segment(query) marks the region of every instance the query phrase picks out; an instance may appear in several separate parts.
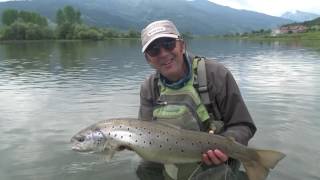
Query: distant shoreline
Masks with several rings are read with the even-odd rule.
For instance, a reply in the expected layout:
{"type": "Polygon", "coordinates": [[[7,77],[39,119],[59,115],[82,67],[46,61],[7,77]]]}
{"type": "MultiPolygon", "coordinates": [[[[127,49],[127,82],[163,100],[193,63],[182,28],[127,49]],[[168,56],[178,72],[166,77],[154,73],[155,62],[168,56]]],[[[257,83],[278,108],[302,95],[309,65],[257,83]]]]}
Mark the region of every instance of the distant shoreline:
{"type": "Polygon", "coordinates": [[[112,38],[108,38],[101,40],[84,39],[46,39],[30,40],[0,40],[0,42],[5,42],[3,43],[8,42],[38,42],[45,41],[62,42],[73,42],[82,41],[95,42],[100,41],[117,40],[140,40],[140,38],[130,37],[132,38],[117,37],[119,38],[116,37],[112,38]]]}
{"type": "MultiPolygon", "coordinates": [[[[292,34],[283,34],[275,36],[267,35],[256,35],[238,36],[234,36],[212,35],[196,35],[189,37],[185,37],[185,39],[216,39],[237,40],[253,40],[274,41],[289,41],[293,40],[306,41],[320,41],[320,30],[315,32],[296,33],[292,34]]],[[[28,40],[0,40],[0,42],[31,42],[52,41],[62,42],[75,41],[96,41],[117,40],[140,40],[140,37],[114,37],[110,38],[107,38],[102,40],[82,39],[50,39],[28,40]]]]}
{"type": "Polygon", "coordinates": [[[251,40],[271,40],[269,41],[276,40],[281,40],[285,41],[292,40],[319,40],[320,42],[320,31],[317,31],[313,32],[298,33],[288,34],[282,34],[274,36],[268,35],[258,35],[236,36],[199,36],[194,38],[203,38],[222,39],[232,39],[251,40]]]}

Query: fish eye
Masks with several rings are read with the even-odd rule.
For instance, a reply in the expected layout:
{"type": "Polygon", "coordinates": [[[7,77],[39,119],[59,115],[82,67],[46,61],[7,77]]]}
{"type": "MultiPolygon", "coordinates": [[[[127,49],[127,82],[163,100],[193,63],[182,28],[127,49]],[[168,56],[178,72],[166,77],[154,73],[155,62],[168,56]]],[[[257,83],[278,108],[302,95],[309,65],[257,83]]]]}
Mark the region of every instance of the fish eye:
{"type": "Polygon", "coordinates": [[[85,137],[83,136],[77,138],[78,142],[84,142],[85,141],[85,137]]]}

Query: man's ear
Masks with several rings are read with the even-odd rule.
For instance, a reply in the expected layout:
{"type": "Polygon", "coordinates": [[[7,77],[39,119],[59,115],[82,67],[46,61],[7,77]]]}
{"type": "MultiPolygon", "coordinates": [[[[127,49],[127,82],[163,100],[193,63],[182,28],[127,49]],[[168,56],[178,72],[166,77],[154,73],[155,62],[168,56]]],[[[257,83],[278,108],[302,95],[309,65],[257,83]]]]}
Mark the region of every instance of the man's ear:
{"type": "Polygon", "coordinates": [[[148,63],[150,64],[150,59],[149,61],[148,56],[145,52],[144,54],[145,58],[148,63]]]}
{"type": "Polygon", "coordinates": [[[182,50],[182,53],[185,53],[186,51],[186,44],[184,40],[180,40],[181,44],[182,49],[181,47],[182,50]]]}

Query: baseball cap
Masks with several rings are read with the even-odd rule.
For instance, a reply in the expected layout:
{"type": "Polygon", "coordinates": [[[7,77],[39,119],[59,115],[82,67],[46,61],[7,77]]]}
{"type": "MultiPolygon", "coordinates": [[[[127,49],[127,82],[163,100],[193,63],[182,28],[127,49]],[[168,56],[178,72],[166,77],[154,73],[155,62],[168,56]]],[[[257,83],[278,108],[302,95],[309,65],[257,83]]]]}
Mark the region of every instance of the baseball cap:
{"type": "Polygon", "coordinates": [[[171,21],[167,20],[160,20],[151,23],[147,26],[141,31],[142,51],[143,52],[145,51],[150,44],[151,43],[155,40],[162,37],[177,38],[179,38],[180,34],[177,29],[176,27],[171,21]]]}

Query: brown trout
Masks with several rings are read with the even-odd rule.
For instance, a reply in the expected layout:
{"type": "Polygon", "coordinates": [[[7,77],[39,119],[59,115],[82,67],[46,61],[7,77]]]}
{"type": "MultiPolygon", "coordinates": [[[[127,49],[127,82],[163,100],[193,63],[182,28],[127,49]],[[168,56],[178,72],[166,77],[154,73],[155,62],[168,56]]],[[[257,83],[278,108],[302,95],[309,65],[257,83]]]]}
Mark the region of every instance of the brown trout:
{"type": "Polygon", "coordinates": [[[166,164],[173,164],[197,162],[201,161],[201,154],[210,149],[219,149],[230,157],[236,159],[240,160],[243,165],[250,180],[265,180],[270,169],[274,168],[277,163],[286,156],[283,153],[271,150],[261,150],[250,148],[236,142],[230,138],[218,135],[211,134],[203,132],[186,130],[173,126],[156,122],[143,121],[129,118],[123,118],[121,119],[111,119],[99,122],[84,129],[72,137],[72,150],[80,152],[105,152],[111,159],[115,152],[121,150],[126,149],[134,151],[144,159],[150,161],[166,164]]]}

